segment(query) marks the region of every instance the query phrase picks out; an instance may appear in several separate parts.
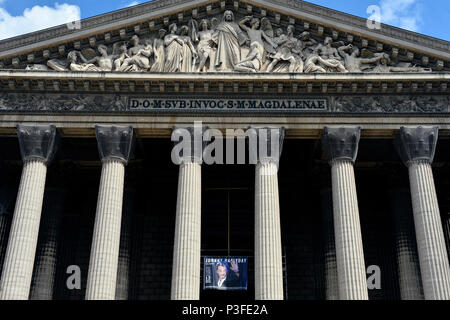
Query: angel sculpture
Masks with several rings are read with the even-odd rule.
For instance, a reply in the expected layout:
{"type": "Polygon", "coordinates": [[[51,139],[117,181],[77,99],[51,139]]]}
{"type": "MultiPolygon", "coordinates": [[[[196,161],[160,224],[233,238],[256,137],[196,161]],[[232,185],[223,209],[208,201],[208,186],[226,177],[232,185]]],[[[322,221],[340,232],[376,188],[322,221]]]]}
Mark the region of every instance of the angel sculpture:
{"type": "Polygon", "coordinates": [[[411,67],[409,63],[401,63],[397,66],[396,67],[390,66],[391,60],[388,54],[384,53],[378,53],[380,54],[375,54],[381,57],[378,61],[378,65],[371,72],[378,73],[401,72],[432,72],[432,69],[430,68],[415,67],[415,66],[411,67]]]}
{"type": "Polygon", "coordinates": [[[153,48],[151,42],[147,41],[145,46],[141,45],[139,37],[135,34],[130,40],[132,47],[128,49],[128,54],[129,58],[126,58],[120,66],[119,71],[132,71],[136,72],[149,70],[150,66],[150,61],[149,59],[153,53],[153,48]]]}
{"type": "Polygon", "coordinates": [[[296,49],[298,40],[294,36],[295,27],[293,25],[289,25],[287,29],[287,35],[283,34],[282,28],[277,29],[276,33],[277,35],[272,41],[278,45],[277,49],[275,53],[268,56],[273,59],[267,68],[265,72],[272,72],[277,65],[281,62],[288,62],[289,64],[287,72],[303,72],[304,65],[303,61],[301,57],[301,52],[296,49]]]}
{"type": "Polygon", "coordinates": [[[268,53],[276,53],[275,49],[279,46],[271,40],[274,35],[272,26],[268,18],[259,19],[252,16],[247,16],[239,22],[239,26],[245,31],[246,31],[250,40],[250,44],[256,41],[259,42],[268,53]],[[249,21],[251,28],[246,25],[249,21]],[[264,43],[263,38],[268,44],[268,45],[264,43]]]}
{"type": "Polygon", "coordinates": [[[184,72],[193,72],[198,56],[197,51],[194,46],[191,40],[191,36],[188,36],[189,30],[189,26],[182,26],[180,30],[180,34],[179,38],[182,40],[183,44],[181,66],[179,71],[184,72]]]}
{"type": "Polygon", "coordinates": [[[169,34],[165,36],[164,41],[166,48],[166,59],[164,68],[164,72],[171,72],[171,73],[175,72],[180,71],[183,55],[183,47],[185,43],[181,37],[177,34],[178,26],[174,23],[169,26],[169,34]]]}
{"type": "Polygon", "coordinates": [[[322,59],[322,63],[325,67],[328,72],[348,72],[342,63],[342,59],[338,52],[338,50],[332,46],[333,41],[331,37],[325,37],[324,44],[318,45],[318,53],[322,59]]]}
{"type": "Polygon", "coordinates": [[[382,57],[381,55],[375,56],[371,58],[364,58],[360,57],[360,50],[356,47],[351,44],[339,47],[338,50],[339,54],[343,57],[346,69],[350,72],[361,72],[369,67],[369,64],[378,62],[382,57]],[[351,50],[351,54],[347,53],[348,50],[351,50]]]}
{"type": "Polygon", "coordinates": [[[158,33],[159,37],[160,38],[155,38],[153,42],[153,48],[154,62],[150,69],[151,72],[161,72],[164,70],[165,56],[164,38],[168,32],[164,29],[160,29],[158,33]]]}
{"type": "Polygon", "coordinates": [[[212,42],[215,27],[216,27],[219,21],[215,18],[211,19],[211,22],[207,19],[202,19],[199,26],[197,21],[192,19],[190,22],[191,40],[195,43],[197,43],[198,56],[200,61],[199,63],[198,72],[206,71],[211,68],[212,64],[210,63],[209,69],[206,65],[208,61],[214,61],[215,52],[216,50],[212,42]]]}

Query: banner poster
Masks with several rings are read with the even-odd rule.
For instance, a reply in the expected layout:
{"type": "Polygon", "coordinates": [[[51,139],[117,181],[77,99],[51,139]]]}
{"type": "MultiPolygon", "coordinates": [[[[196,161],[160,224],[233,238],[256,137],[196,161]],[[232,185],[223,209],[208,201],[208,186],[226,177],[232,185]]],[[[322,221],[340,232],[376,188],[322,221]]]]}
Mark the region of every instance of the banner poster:
{"type": "Polygon", "coordinates": [[[204,257],[204,266],[203,289],[222,290],[247,290],[248,259],[248,257],[204,257]]]}

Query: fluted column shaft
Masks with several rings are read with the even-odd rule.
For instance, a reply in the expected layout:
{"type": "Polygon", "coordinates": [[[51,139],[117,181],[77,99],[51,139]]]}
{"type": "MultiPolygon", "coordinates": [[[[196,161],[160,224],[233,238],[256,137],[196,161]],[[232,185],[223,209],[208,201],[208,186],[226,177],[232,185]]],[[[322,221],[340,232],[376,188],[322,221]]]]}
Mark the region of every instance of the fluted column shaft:
{"type": "Polygon", "coordinates": [[[86,293],[86,300],[114,300],[115,296],[120,240],[123,193],[125,168],[123,161],[116,159],[107,159],[103,161],[100,185],[97,206],[91,251],[86,293]]]}
{"type": "Polygon", "coordinates": [[[338,279],[336,255],[335,241],[334,232],[333,211],[332,188],[321,190],[321,208],[322,214],[323,232],[325,263],[325,296],[326,300],[339,300],[339,292],[338,279]]]}
{"type": "Polygon", "coordinates": [[[339,296],[341,300],[367,300],[368,296],[366,275],[358,205],[353,164],[351,161],[341,160],[336,160],[332,162],[332,175],[333,197],[334,219],[337,264],[339,287],[339,296]]]}
{"type": "Polygon", "coordinates": [[[33,159],[25,162],[23,168],[22,175],[10,232],[8,246],[3,267],[0,289],[0,300],[26,300],[29,296],[36,250],[45,185],[47,169],[45,161],[38,159],[33,159]]]}
{"type": "Polygon", "coordinates": [[[282,257],[281,235],[278,181],[278,168],[275,162],[260,162],[256,165],[255,180],[255,300],[283,300],[283,280],[282,257]]]}
{"type": "Polygon", "coordinates": [[[412,217],[412,207],[411,207],[409,190],[405,189],[390,191],[391,203],[394,217],[396,249],[400,294],[401,300],[424,300],[421,276],[414,231],[414,225],[412,217]]]}
{"type": "Polygon", "coordinates": [[[355,179],[354,170],[353,166],[356,160],[361,132],[361,127],[325,127],[322,142],[324,148],[331,168],[333,203],[333,212],[337,268],[338,272],[339,294],[339,300],[368,300],[368,293],[359,213],[355,179]]]}
{"type": "Polygon", "coordinates": [[[200,297],[200,268],[201,246],[201,164],[195,162],[183,162],[179,168],[178,191],[176,213],[176,219],[174,245],[171,294],[171,300],[198,300],[200,297]]]}
{"type": "Polygon", "coordinates": [[[115,298],[120,245],[125,169],[131,154],[134,138],[134,132],[132,127],[96,126],[96,135],[100,157],[102,161],[102,169],[91,248],[85,300],[114,300],[115,298]]]}
{"type": "Polygon", "coordinates": [[[124,192],[122,217],[121,234],[118,264],[117,280],[115,300],[128,300],[129,296],[129,289],[131,244],[131,221],[133,213],[135,196],[135,190],[127,187],[124,192]]]}
{"type": "Polygon", "coordinates": [[[443,232],[433,176],[431,165],[425,161],[409,161],[408,166],[412,203],[413,207],[414,219],[421,272],[425,299],[430,300],[450,300],[450,269],[443,232]]]}
{"type": "Polygon", "coordinates": [[[35,264],[30,295],[30,300],[52,300],[56,272],[57,262],[58,243],[64,200],[64,192],[57,189],[53,189],[48,192],[44,203],[44,207],[42,217],[41,229],[38,246],[35,264]]]}

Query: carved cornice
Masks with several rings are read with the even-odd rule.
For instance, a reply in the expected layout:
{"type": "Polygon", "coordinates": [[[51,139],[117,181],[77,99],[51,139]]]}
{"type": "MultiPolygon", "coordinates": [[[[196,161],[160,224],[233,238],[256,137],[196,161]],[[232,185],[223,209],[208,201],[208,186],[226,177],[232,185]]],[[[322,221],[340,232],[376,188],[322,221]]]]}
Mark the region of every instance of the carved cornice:
{"type": "Polygon", "coordinates": [[[177,93],[194,93],[217,94],[221,95],[225,93],[239,94],[339,94],[343,93],[350,94],[448,94],[450,85],[450,73],[366,74],[357,73],[321,74],[262,73],[258,74],[232,73],[193,73],[189,74],[167,73],[75,72],[0,70],[0,92],[50,93],[66,92],[105,93],[150,93],[154,94],[177,93]]]}

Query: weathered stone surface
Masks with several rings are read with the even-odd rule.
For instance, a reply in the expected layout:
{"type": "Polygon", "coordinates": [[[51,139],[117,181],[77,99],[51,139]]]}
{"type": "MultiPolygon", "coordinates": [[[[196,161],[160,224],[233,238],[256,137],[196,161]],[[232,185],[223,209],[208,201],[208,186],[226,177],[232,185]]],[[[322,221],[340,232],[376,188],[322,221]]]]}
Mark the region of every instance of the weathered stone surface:
{"type": "Polygon", "coordinates": [[[284,295],[283,290],[283,278],[282,257],[281,236],[280,215],[279,192],[278,188],[277,161],[264,161],[257,163],[255,171],[255,300],[283,300],[284,295]]]}
{"type": "Polygon", "coordinates": [[[114,159],[118,159],[126,163],[128,162],[132,151],[134,140],[134,132],[131,126],[126,127],[110,126],[96,126],[96,135],[98,143],[99,154],[102,161],[114,159]]]}
{"type": "Polygon", "coordinates": [[[201,201],[202,197],[201,176],[201,164],[194,160],[194,161],[182,163],[179,168],[178,191],[176,214],[175,230],[172,273],[171,296],[172,300],[200,300],[200,276],[201,236],[201,201]]]}
{"type": "Polygon", "coordinates": [[[52,159],[56,151],[56,141],[57,133],[55,125],[45,126],[38,126],[18,125],[18,136],[22,158],[24,162],[35,159],[38,159],[47,165],[52,159]]]}
{"type": "Polygon", "coordinates": [[[424,161],[431,164],[433,162],[438,136],[439,127],[424,127],[420,126],[418,127],[402,127],[395,141],[395,145],[402,160],[406,165],[412,161],[424,161]]]}
{"type": "Polygon", "coordinates": [[[41,214],[47,168],[44,160],[33,159],[25,161],[24,165],[12,223],[9,238],[7,250],[3,267],[0,285],[0,300],[27,300],[29,296],[39,231],[39,225],[41,214]]]}
{"type": "Polygon", "coordinates": [[[86,300],[115,300],[116,284],[119,256],[123,195],[125,167],[123,161],[113,158],[108,158],[103,161],[95,221],[89,266],[86,293],[86,300]]]}
{"type": "Polygon", "coordinates": [[[322,139],[323,147],[327,157],[328,161],[332,162],[338,160],[345,160],[350,161],[354,163],[356,160],[358,149],[359,142],[360,138],[361,127],[325,127],[322,139]]]}

